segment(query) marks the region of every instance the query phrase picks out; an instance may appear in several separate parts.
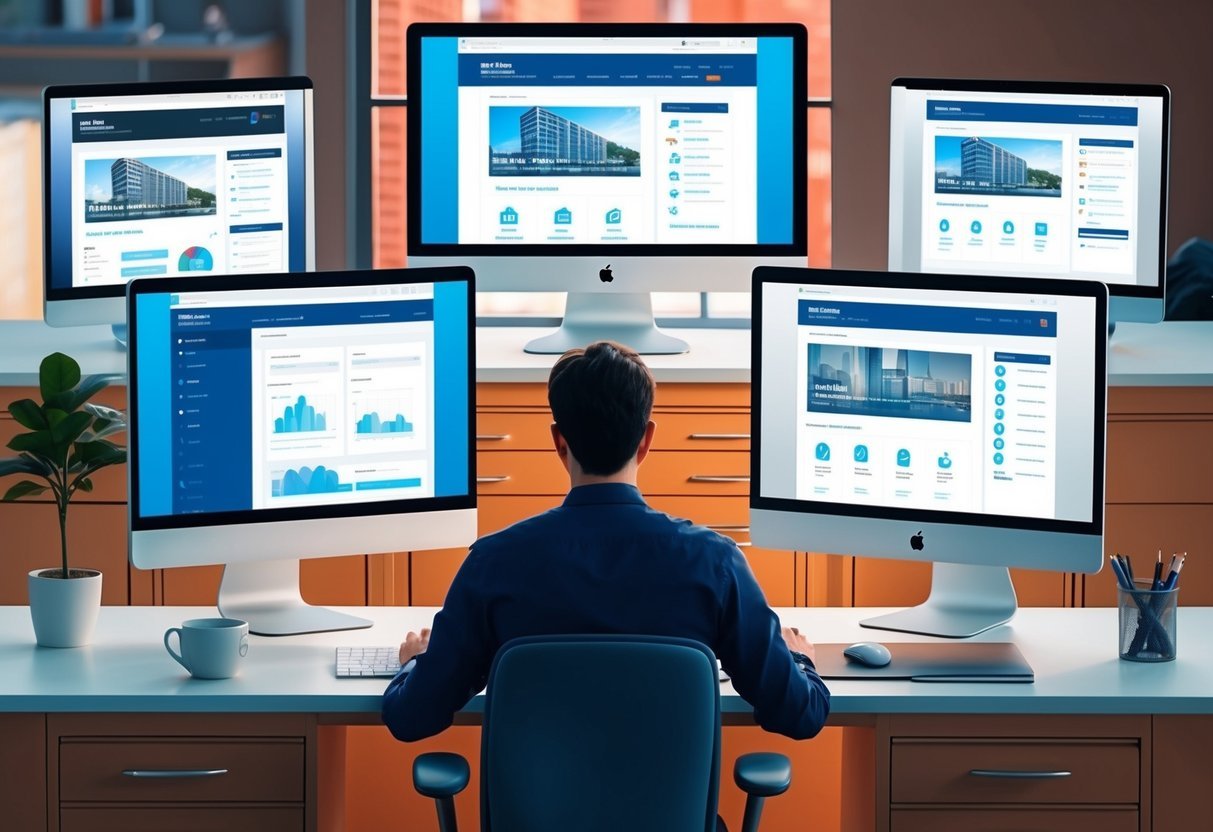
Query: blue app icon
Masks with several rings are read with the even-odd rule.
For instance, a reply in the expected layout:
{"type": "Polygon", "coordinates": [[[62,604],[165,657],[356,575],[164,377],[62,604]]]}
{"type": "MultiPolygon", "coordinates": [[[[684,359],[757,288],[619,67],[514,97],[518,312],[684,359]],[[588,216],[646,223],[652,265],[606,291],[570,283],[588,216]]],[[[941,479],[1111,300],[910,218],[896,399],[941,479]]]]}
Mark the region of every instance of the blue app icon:
{"type": "Polygon", "coordinates": [[[994,385],[996,390],[1000,392],[1005,390],[1007,385],[1003,379],[997,379],[994,385]]]}
{"type": "Polygon", "coordinates": [[[681,192],[676,188],[672,188],[669,192],[670,197],[674,199],[678,198],[681,192]]]}
{"type": "Polygon", "coordinates": [[[621,224],[621,210],[616,208],[608,211],[605,216],[605,223],[614,225],[615,224],[621,224]]]}
{"type": "Polygon", "coordinates": [[[679,210],[677,206],[672,205],[667,208],[669,214],[675,216],[679,214],[679,210]]]}
{"type": "Polygon", "coordinates": [[[994,448],[997,450],[1002,450],[1005,446],[1005,440],[1000,437],[993,441],[994,448]]]}
{"type": "Polygon", "coordinates": [[[982,231],[982,224],[979,220],[974,220],[971,224],[970,229],[972,234],[980,234],[982,231]]]}
{"type": "Polygon", "coordinates": [[[1014,223],[1008,220],[1004,222],[1002,227],[1004,235],[1010,235],[1014,233],[1015,229],[1014,223]]]}
{"type": "Polygon", "coordinates": [[[996,465],[1002,465],[1004,461],[1004,456],[1000,453],[995,453],[993,456],[993,460],[996,465]]]}
{"type": "Polygon", "coordinates": [[[1005,376],[1006,372],[1005,366],[1000,364],[995,366],[995,374],[1000,377],[1005,376]]]}
{"type": "Polygon", "coordinates": [[[518,225],[519,214],[511,207],[508,206],[499,213],[499,220],[502,225],[518,225]]]}
{"type": "Polygon", "coordinates": [[[676,119],[672,119],[669,124],[669,129],[676,129],[680,127],[680,120],[676,119]]]}
{"type": "Polygon", "coordinates": [[[1079,198],[1078,200],[1078,204],[1081,205],[1085,205],[1086,203],[1086,199],[1084,198],[1079,198]]]}
{"type": "Polygon", "coordinates": [[[942,454],[938,459],[938,465],[940,469],[946,470],[952,468],[952,461],[947,451],[942,454]]]}
{"type": "Polygon", "coordinates": [[[911,455],[908,449],[901,448],[897,451],[896,460],[897,467],[909,467],[911,462],[911,455]]]}
{"type": "Polygon", "coordinates": [[[994,401],[997,406],[1001,406],[1005,404],[1005,396],[1000,393],[995,396],[994,401]]]}
{"type": "Polygon", "coordinates": [[[994,415],[996,419],[1001,420],[1005,417],[1005,412],[1002,408],[995,409],[994,415]]]}
{"type": "Polygon", "coordinates": [[[939,226],[939,230],[944,233],[947,233],[950,229],[950,222],[946,218],[940,220],[939,226]]]}
{"type": "Polygon", "coordinates": [[[680,164],[681,160],[681,155],[675,152],[670,154],[669,164],[674,165],[680,164]]]}
{"type": "Polygon", "coordinates": [[[866,445],[859,444],[854,447],[853,456],[854,461],[858,463],[868,463],[868,449],[866,445]]]}
{"type": "Polygon", "coordinates": [[[819,442],[816,447],[815,451],[816,459],[820,461],[830,461],[830,446],[824,442],[819,442]]]}
{"type": "Polygon", "coordinates": [[[566,208],[560,208],[554,214],[554,220],[555,224],[572,224],[572,214],[570,210],[566,208]]]}
{"type": "Polygon", "coordinates": [[[1048,230],[1048,224],[1044,222],[1036,222],[1035,225],[1035,232],[1036,236],[1047,236],[1048,230]]]}
{"type": "Polygon", "coordinates": [[[1002,435],[1005,431],[1005,427],[1004,423],[1000,422],[996,422],[993,428],[996,435],[1002,435]]]}
{"type": "Polygon", "coordinates": [[[669,173],[669,181],[680,181],[680,176],[678,171],[672,170],[669,173]]]}

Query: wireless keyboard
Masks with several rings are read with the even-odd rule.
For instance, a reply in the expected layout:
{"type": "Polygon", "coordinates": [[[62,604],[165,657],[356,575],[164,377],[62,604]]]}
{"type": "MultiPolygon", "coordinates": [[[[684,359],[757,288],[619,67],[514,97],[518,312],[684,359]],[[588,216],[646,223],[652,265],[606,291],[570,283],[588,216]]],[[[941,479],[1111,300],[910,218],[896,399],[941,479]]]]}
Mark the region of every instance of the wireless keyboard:
{"type": "Polygon", "coordinates": [[[336,647],[336,676],[340,678],[353,677],[374,677],[391,678],[401,671],[398,646],[385,647],[370,646],[366,647],[336,647]]]}

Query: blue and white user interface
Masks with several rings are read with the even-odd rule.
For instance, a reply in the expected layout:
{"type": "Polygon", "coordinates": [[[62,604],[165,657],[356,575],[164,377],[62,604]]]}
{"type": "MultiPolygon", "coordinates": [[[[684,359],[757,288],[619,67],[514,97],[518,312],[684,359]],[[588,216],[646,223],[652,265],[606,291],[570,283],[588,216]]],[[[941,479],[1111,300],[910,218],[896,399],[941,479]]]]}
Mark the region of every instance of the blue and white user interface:
{"type": "Polygon", "coordinates": [[[306,268],[305,93],[303,89],[266,91],[51,99],[50,168],[52,198],[50,270],[52,287],[63,289],[120,285],[136,277],[302,271],[306,268]]]}
{"type": "Polygon", "coordinates": [[[921,272],[1088,278],[1111,284],[1159,286],[1163,122],[1163,98],[1079,95],[1036,95],[915,90],[894,86],[892,106],[890,268],[921,272]]]}
{"type": "Polygon", "coordinates": [[[422,39],[422,244],[792,244],[792,138],[793,42],[791,38],[471,38],[435,37],[422,39]]]}
{"type": "Polygon", "coordinates": [[[219,293],[145,294],[137,298],[137,329],[140,513],[143,517],[344,504],[468,494],[468,425],[467,284],[445,283],[219,293]]]}
{"type": "Polygon", "coordinates": [[[1091,298],[1008,296],[783,284],[764,287],[763,352],[763,496],[862,505],[1090,522],[1093,454],[1095,301],[1091,298]]]}

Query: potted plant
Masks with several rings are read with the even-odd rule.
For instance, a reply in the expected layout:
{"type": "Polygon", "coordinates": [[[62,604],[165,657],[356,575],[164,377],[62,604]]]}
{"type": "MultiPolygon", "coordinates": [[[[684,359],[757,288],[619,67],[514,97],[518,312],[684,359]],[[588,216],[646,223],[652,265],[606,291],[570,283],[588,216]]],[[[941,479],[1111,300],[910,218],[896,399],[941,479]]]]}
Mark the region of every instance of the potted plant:
{"type": "Polygon", "coordinates": [[[22,479],[8,489],[0,500],[10,501],[51,492],[58,512],[61,546],[61,566],[31,571],[28,580],[31,615],[38,645],[50,647],[74,647],[89,644],[100,605],[102,575],[96,570],[68,567],[67,514],[71,499],[77,492],[93,490],[92,475],[105,467],[127,461],[126,449],[106,439],[126,429],[122,412],[88,402],[93,395],[121,377],[112,375],[94,375],[82,379],[79,363],[63,353],[53,353],[42,360],[39,372],[41,404],[29,398],[13,402],[8,409],[14,420],[30,432],[15,435],[6,446],[18,456],[0,460],[0,476],[23,474],[35,479],[22,479]]]}

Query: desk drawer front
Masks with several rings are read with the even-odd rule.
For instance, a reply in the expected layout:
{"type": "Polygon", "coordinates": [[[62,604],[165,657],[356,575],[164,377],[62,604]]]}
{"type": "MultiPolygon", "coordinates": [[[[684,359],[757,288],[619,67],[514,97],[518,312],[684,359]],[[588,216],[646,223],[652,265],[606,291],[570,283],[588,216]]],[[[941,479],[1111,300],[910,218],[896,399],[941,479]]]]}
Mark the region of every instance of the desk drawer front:
{"type": "Polygon", "coordinates": [[[1139,748],[1136,740],[973,740],[893,739],[891,763],[891,803],[1064,803],[1137,804],[1139,800],[1139,748]]]}
{"type": "Polygon", "coordinates": [[[898,809],[891,812],[891,832],[1139,832],[1139,815],[1135,808],[1121,809],[1071,809],[1060,808],[1038,809],[1012,809],[1001,807],[985,809],[898,809]]]}
{"type": "Polygon", "coordinates": [[[198,806],[131,808],[66,807],[60,811],[60,832],[192,832],[301,832],[304,828],[304,809],[300,807],[256,806],[216,807],[209,805],[204,807],[198,806]]]}
{"type": "Polygon", "coordinates": [[[638,478],[641,491],[647,496],[674,495],[697,496],[744,496],[749,494],[750,461],[748,452],[726,451],[685,452],[673,451],[653,451],[640,468],[638,478]]]}
{"type": "Polygon", "coordinates": [[[305,756],[303,738],[244,741],[236,739],[112,739],[98,740],[63,738],[60,748],[60,801],[234,801],[299,802],[304,799],[305,756]]]}

